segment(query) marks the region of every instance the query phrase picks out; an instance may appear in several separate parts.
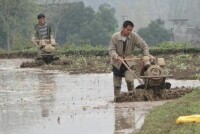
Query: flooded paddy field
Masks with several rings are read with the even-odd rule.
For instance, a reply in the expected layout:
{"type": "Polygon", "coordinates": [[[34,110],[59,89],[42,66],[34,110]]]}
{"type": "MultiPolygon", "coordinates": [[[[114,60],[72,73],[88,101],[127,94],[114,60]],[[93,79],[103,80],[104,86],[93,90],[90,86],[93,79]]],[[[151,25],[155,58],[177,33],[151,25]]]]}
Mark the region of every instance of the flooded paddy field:
{"type": "MultiPolygon", "coordinates": [[[[134,133],[140,129],[149,110],[157,106],[164,104],[167,101],[152,101],[140,102],[118,103],[113,103],[113,92],[112,73],[96,74],[78,74],[72,75],[65,72],[50,70],[45,70],[25,68],[19,68],[20,64],[27,59],[0,59],[0,125],[0,134],[56,134],[54,133],[65,134],[67,133],[72,134],[109,134],[134,133]]],[[[200,82],[197,80],[177,80],[169,79],[171,80],[166,80],[172,84],[172,88],[185,86],[186,87],[196,87],[200,86],[200,82]]],[[[122,91],[126,91],[126,85],[123,80],[122,91]]],[[[135,87],[139,84],[135,79],[135,87]]]]}

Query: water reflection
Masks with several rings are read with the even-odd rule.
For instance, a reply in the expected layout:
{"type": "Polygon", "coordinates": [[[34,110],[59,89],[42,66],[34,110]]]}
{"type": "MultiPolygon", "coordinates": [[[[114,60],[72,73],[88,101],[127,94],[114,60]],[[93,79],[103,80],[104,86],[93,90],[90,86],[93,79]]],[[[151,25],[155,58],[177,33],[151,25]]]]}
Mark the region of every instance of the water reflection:
{"type": "Polygon", "coordinates": [[[35,100],[33,99],[34,93],[34,89],[37,85],[37,76],[35,73],[31,73],[31,71],[22,71],[16,72],[16,70],[13,70],[9,68],[6,67],[1,70],[0,71],[0,108],[1,111],[0,116],[0,133],[2,134],[23,133],[24,133],[25,129],[18,129],[22,126],[26,126],[33,125],[38,122],[38,112],[36,107],[37,107],[35,100]]]}
{"type": "Polygon", "coordinates": [[[50,111],[54,106],[56,91],[56,83],[54,79],[54,76],[52,75],[47,74],[43,73],[42,73],[38,75],[39,83],[38,94],[37,98],[38,97],[41,109],[41,116],[44,117],[49,117],[49,113],[50,111]]]}
{"type": "Polygon", "coordinates": [[[115,133],[113,134],[117,134],[124,133],[124,131],[126,131],[132,133],[134,131],[135,127],[135,123],[134,120],[135,122],[134,108],[126,108],[120,109],[120,108],[115,106],[115,133]]]}
{"type": "Polygon", "coordinates": [[[130,106],[127,106],[127,104],[115,104],[115,127],[114,134],[131,134],[137,132],[141,127],[144,121],[145,117],[146,113],[147,115],[147,110],[138,110],[134,105],[130,106]]]}

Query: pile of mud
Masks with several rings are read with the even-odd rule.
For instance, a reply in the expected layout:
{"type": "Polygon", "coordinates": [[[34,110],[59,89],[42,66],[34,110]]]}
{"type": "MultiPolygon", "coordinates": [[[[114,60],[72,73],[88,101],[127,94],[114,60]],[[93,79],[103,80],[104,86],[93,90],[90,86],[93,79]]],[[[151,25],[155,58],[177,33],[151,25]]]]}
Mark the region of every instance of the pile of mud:
{"type": "MultiPolygon", "coordinates": [[[[35,61],[31,61],[21,62],[23,63],[19,66],[22,68],[30,68],[42,66],[47,64],[48,63],[46,63],[42,60],[33,60],[35,61]]],[[[52,61],[52,62],[48,64],[54,65],[63,65],[61,66],[65,65],[69,65],[70,63],[66,60],[54,60],[56,61],[52,61]]]]}
{"type": "Polygon", "coordinates": [[[164,100],[175,99],[180,97],[193,91],[193,89],[191,88],[171,88],[173,89],[156,90],[149,90],[139,89],[134,92],[126,92],[122,93],[116,97],[115,96],[114,102],[128,102],[145,101],[155,101],[164,100]]]}
{"type": "Polygon", "coordinates": [[[71,74],[75,74],[94,73],[106,73],[111,72],[111,67],[109,63],[110,63],[109,57],[104,57],[104,58],[97,56],[85,56],[87,57],[79,56],[70,56],[66,57],[62,57],[58,59],[60,60],[54,60],[49,63],[47,63],[42,60],[37,60],[21,62],[23,63],[19,66],[22,68],[38,68],[52,70],[57,70],[66,71],[70,73],[71,74]]]}
{"type": "Polygon", "coordinates": [[[45,64],[43,61],[36,61],[38,62],[34,61],[29,61],[25,62],[22,62],[20,66],[22,68],[28,68],[29,67],[30,68],[37,67],[41,66],[45,64]]]}

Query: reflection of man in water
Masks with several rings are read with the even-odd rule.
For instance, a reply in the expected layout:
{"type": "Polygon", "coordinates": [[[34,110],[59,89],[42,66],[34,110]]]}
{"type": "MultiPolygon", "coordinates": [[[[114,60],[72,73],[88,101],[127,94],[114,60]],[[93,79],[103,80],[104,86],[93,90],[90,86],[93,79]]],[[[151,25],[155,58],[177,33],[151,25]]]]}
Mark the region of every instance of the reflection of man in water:
{"type": "Polygon", "coordinates": [[[131,133],[135,131],[135,114],[134,116],[135,112],[134,109],[130,108],[120,108],[119,106],[115,106],[115,130],[114,134],[121,134],[126,132],[131,133]]]}
{"type": "Polygon", "coordinates": [[[55,100],[54,96],[55,94],[56,88],[56,84],[52,77],[54,77],[47,74],[40,74],[38,75],[39,81],[39,100],[41,108],[41,116],[44,117],[48,117],[49,115],[50,108],[53,107],[53,104],[55,100]]]}

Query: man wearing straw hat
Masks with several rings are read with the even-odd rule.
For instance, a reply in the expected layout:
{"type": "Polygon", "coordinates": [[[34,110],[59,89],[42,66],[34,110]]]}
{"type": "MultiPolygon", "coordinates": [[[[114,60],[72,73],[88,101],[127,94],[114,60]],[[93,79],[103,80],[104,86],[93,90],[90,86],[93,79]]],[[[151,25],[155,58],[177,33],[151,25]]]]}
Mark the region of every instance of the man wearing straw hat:
{"type": "MultiPolygon", "coordinates": [[[[155,59],[154,57],[150,55],[148,46],[147,45],[145,42],[137,33],[133,32],[134,25],[131,21],[127,20],[123,23],[123,27],[122,30],[113,34],[110,41],[109,48],[109,54],[111,58],[111,63],[113,67],[113,75],[114,91],[114,95],[116,96],[120,94],[121,89],[122,77],[125,77],[125,80],[127,84],[128,91],[135,91],[134,86],[134,74],[133,76],[135,69],[134,70],[135,62],[134,60],[127,60],[132,58],[133,59],[133,52],[135,48],[136,47],[140,48],[143,52],[145,59],[155,59]]],[[[144,63],[147,64],[151,64],[148,62],[144,63]]]]}

